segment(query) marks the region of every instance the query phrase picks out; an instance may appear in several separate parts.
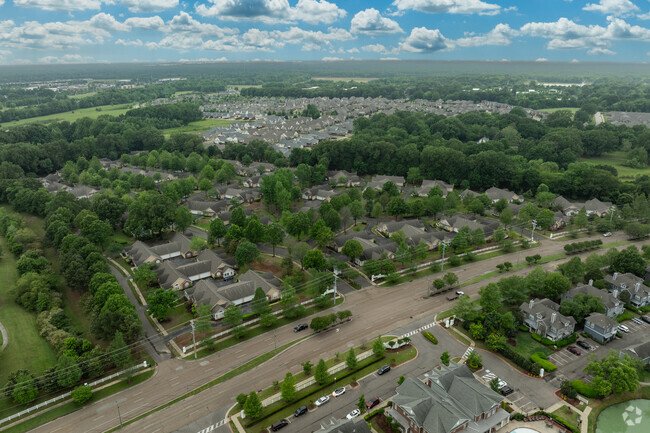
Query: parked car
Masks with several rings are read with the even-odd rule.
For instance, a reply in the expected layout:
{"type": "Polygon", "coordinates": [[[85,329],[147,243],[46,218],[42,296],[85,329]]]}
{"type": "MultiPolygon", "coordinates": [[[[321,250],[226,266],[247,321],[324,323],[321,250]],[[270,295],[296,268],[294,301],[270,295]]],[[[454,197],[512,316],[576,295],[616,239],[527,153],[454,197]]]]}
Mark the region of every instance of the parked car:
{"type": "Polygon", "coordinates": [[[567,349],[568,351],[577,356],[580,356],[581,354],[581,353],[576,347],[571,345],[572,346],[568,346],[567,349]]]}
{"type": "Polygon", "coordinates": [[[464,294],[464,292],[462,291],[456,291],[456,294],[459,296],[463,296],[464,294]]]}
{"type": "Polygon", "coordinates": [[[349,420],[355,418],[360,415],[360,411],[359,409],[355,409],[348,414],[347,414],[346,418],[349,420]]]}
{"type": "Polygon", "coordinates": [[[286,427],[289,423],[286,419],[282,419],[272,424],[270,428],[272,432],[273,431],[277,431],[281,429],[282,428],[286,427]]]}
{"type": "Polygon", "coordinates": [[[612,236],[612,233],[611,232],[607,232],[603,234],[604,237],[608,237],[612,236]]]}
{"type": "Polygon", "coordinates": [[[650,317],[646,316],[641,316],[640,319],[645,322],[649,324],[650,324],[650,317]]]}
{"type": "Polygon", "coordinates": [[[321,406],[329,401],[330,398],[329,395],[326,395],[321,397],[317,400],[316,400],[315,404],[317,407],[321,406]]]}
{"type": "Polygon", "coordinates": [[[367,402],[366,403],[366,407],[367,409],[371,409],[372,408],[380,403],[380,399],[377,397],[371,399],[367,402]]]}
{"type": "Polygon", "coordinates": [[[576,343],[576,344],[584,349],[589,350],[591,349],[591,346],[586,342],[587,341],[581,340],[576,343]]]}
{"type": "Polygon", "coordinates": [[[498,378],[498,387],[496,388],[500,389],[507,386],[507,382],[503,381],[502,379],[498,378]]]}
{"type": "Polygon", "coordinates": [[[643,324],[643,323],[640,319],[636,318],[633,318],[631,319],[634,323],[639,324],[643,324]]]}
{"type": "Polygon", "coordinates": [[[334,397],[337,397],[345,393],[346,390],[345,387],[341,387],[336,389],[332,392],[332,396],[334,397]]]}
{"type": "Polygon", "coordinates": [[[294,417],[298,417],[307,413],[307,406],[300,406],[294,413],[294,417]]]}
{"type": "Polygon", "coordinates": [[[506,396],[513,393],[514,391],[513,389],[508,386],[502,387],[504,388],[499,389],[499,392],[504,396],[506,396]]]}
{"type": "Polygon", "coordinates": [[[377,372],[378,375],[382,375],[390,371],[391,369],[392,368],[388,365],[385,365],[381,367],[377,372]]]}
{"type": "Polygon", "coordinates": [[[308,328],[308,324],[304,323],[302,323],[294,327],[294,332],[298,332],[308,328]]]}
{"type": "Polygon", "coordinates": [[[624,325],[620,325],[618,326],[619,330],[620,330],[626,333],[629,333],[630,331],[628,327],[624,325]]]}

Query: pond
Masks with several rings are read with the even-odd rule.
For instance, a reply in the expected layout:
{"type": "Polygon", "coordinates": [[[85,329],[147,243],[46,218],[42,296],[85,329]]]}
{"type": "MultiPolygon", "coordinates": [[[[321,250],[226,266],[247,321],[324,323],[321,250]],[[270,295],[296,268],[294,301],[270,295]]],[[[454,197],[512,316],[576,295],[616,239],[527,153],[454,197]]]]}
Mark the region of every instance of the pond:
{"type": "Polygon", "coordinates": [[[639,400],[632,400],[612,406],[601,412],[597,420],[597,424],[596,433],[644,433],[648,432],[648,422],[650,422],[650,400],[637,399],[639,400]]]}

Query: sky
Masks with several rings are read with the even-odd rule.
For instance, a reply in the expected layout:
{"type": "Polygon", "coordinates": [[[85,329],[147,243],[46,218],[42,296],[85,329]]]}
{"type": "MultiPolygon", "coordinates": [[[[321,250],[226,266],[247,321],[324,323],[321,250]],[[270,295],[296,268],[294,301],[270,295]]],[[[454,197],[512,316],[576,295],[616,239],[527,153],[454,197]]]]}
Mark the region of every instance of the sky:
{"type": "Polygon", "coordinates": [[[0,64],[97,63],[139,62],[288,60],[331,61],[357,59],[476,60],[547,61],[646,62],[650,56],[650,0],[193,0],[0,0],[0,64]]]}

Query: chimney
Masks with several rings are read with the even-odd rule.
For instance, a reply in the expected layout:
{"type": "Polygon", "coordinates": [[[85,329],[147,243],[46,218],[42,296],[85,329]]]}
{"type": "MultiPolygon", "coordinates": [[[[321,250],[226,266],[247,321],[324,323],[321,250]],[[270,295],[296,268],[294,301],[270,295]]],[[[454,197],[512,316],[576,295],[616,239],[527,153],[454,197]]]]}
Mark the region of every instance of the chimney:
{"type": "Polygon", "coordinates": [[[588,285],[592,286],[593,284],[593,279],[590,279],[588,283],[588,285]]]}
{"type": "Polygon", "coordinates": [[[555,323],[554,322],[556,318],[556,314],[554,311],[551,315],[551,323],[555,323]]]}
{"type": "Polygon", "coordinates": [[[529,309],[532,310],[534,304],[534,300],[532,298],[529,303],[529,309]]]}
{"type": "Polygon", "coordinates": [[[613,280],[616,280],[618,276],[618,272],[615,272],[613,275],[613,280]]]}
{"type": "Polygon", "coordinates": [[[637,293],[639,291],[641,283],[639,282],[638,281],[635,285],[635,293],[637,293]]]}

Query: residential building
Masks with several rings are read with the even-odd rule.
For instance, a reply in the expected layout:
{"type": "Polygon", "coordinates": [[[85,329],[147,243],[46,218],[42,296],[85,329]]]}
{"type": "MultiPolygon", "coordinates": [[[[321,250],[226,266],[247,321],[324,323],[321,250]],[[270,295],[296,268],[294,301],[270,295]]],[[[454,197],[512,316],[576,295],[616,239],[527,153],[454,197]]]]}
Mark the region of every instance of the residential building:
{"type": "Polygon", "coordinates": [[[591,313],[585,320],[584,332],[590,336],[596,341],[600,343],[605,343],[614,339],[618,330],[618,323],[614,320],[606,315],[601,313],[591,313]]]}
{"type": "Polygon", "coordinates": [[[503,199],[510,203],[511,202],[518,201],[520,202],[524,200],[524,197],[512,192],[511,191],[494,187],[492,187],[485,191],[485,195],[487,195],[494,204],[501,199],[503,199]]]}
{"type": "Polygon", "coordinates": [[[453,192],[453,186],[443,181],[437,180],[424,180],[421,186],[417,189],[417,193],[419,197],[424,197],[428,196],[429,191],[437,186],[441,189],[442,193],[442,197],[446,197],[448,193],[453,192]]]}
{"type": "Polygon", "coordinates": [[[396,389],[397,396],[393,398],[393,407],[386,412],[397,421],[407,433],[454,433],[461,432],[492,433],[509,423],[509,413],[500,407],[504,397],[478,381],[466,365],[451,362],[449,366],[442,365],[440,370],[435,369],[428,374],[425,382],[409,377],[396,389]]]}
{"type": "Polygon", "coordinates": [[[640,359],[643,363],[646,366],[650,365],[650,341],[649,341],[627,349],[622,352],[622,355],[628,354],[629,355],[640,359]]]}
{"type": "Polygon", "coordinates": [[[338,419],[332,418],[329,425],[327,424],[321,424],[321,428],[313,433],[372,433],[367,423],[363,417],[359,417],[350,420],[346,419],[338,419]]]}
{"type": "Polygon", "coordinates": [[[601,217],[609,213],[612,207],[612,202],[602,202],[595,198],[585,202],[584,206],[588,215],[595,215],[601,217]]]}
{"type": "Polygon", "coordinates": [[[536,333],[543,338],[547,338],[554,342],[565,338],[571,335],[574,331],[576,320],[572,317],[567,317],[559,313],[560,306],[556,303],[546,298],[541,300],[537,299],[531,300],[527,303],[522,303],[519,309],[523,312],[524,324],[530,328],[532,332],[536,333]]]}
{"type": "Polygon", "coordinates": [[[198,261],[210,261],[210,273],[213,279],[231,279],[235,276],[236,272],[229,264],[224,261],[215,253],[211,250],[207,249],[201,252],[197,257],[198,261]]]}
{"type": "Polygon", "coordinates": [[[621,293],[625,291],[630,294],[630,304],[638,308],[641,308],[650,305],[650,287],[644,285],[644,280],[631,273],[627,273],[621,274],[616,272],[612,275],[606,275],[604,278],[605,282],[610,286],[609,291],[616,297],[620,299],[621,293]]]}
{"type": "Polygon", "coordinates": [[[601,300],[605,306],[605,314],[612,319],[614,319],[625,312],[625,307],[624,303],[611,293],[605,290],[601,290],[591,285],[592,281],[588,285],[580,284],[566,292],[562,296],[561,302],[572,301],[578,294],[595,296],[601,300]]]}

